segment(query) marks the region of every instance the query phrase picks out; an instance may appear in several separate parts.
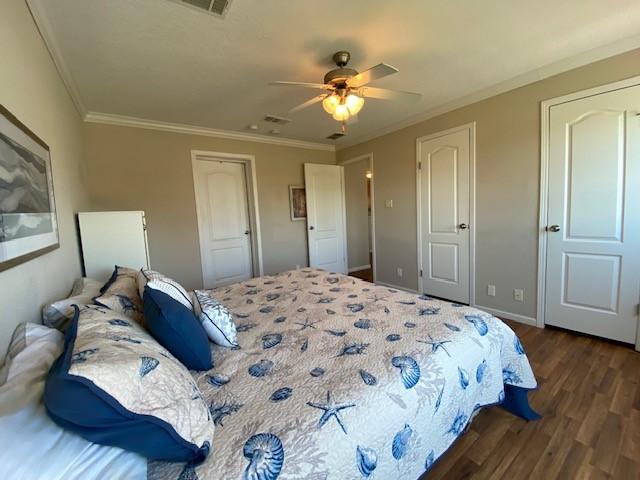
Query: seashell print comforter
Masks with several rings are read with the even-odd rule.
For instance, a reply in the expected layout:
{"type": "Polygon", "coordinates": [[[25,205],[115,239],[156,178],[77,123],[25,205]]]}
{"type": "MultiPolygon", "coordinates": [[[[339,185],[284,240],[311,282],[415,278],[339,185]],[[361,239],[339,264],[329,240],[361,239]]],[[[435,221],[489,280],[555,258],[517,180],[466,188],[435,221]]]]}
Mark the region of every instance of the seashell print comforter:
{"type": "Polygon", "coordinates": [[[451,446],[480,408],[504,401],[505,384],[531,389],[537,385],[523,348],[516,334],[499,319],[476,309],[367,283],[357,279],[312,268],[263,277],[211,291],[210,295],[231,310],[235,317],[240,347],[236,349],[214,348],[215,367],[207,372],[192,372],[209,408],[216,427],[211,455],[199,467],[151,461],[148,475],[150,480],[237,479],[251,480],[328,479],[417,479],[451,446]]]}

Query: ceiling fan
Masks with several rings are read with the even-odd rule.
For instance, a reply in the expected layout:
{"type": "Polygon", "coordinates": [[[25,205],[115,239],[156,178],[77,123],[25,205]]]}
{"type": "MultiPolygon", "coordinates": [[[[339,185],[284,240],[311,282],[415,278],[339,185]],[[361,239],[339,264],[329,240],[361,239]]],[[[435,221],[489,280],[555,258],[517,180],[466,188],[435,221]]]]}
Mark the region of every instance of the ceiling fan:
{"type": "Polygon", "coordinates": [[[386,100],[399,100],[407,102],[416,102],[421,98],[422,94],[371,87],[367,85],[371,82],[398,72],[396,68],[385,63],[381,63],[361,73],[347,66],[351,56],[348,51],[338,51],[332,57],[338,68],[328,71],[324,77],[324,83],[317,83],[282,81],[271,82],[272,85],[292,86],[324,90],[324,92],[289,110],[288,114],[295,113],[312,105],[322,102],[323,109],[336,120],[342,123],[342,133],[345,134],[345,124],[350,120],[354,120],[364,104],[366,98],[372,98],[386,100]]]}

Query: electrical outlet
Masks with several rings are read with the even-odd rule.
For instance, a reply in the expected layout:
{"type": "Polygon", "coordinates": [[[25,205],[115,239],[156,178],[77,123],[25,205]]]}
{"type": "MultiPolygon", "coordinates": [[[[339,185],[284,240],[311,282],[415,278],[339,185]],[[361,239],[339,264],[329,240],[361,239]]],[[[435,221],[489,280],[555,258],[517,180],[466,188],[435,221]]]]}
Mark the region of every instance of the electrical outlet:
{"type": "Polygon", "coordinates": [[[403,275],[403,269],[399,267],[397,269],[397,275],[398,277],[402,277],[403,275]]]}
{"type": "Polygon", "coordinates": [[[385,207],[388,208],[393,208],[393,200],[389,199],[387,200],[385,200],[385,207]]]}
{"type": "Polygon", "coordinates": [[[495,285],[493,285],[489,284],[488,286],[487,284],[487,295],[490,296],[496,296],[496,289],[495,285]]]}
{"type": "Polygon", "coordinates": [[[524,293],[522,289],[514,289],[513,294],[514,300],[521,302],[525,301],[524,300],[524,293]]]}

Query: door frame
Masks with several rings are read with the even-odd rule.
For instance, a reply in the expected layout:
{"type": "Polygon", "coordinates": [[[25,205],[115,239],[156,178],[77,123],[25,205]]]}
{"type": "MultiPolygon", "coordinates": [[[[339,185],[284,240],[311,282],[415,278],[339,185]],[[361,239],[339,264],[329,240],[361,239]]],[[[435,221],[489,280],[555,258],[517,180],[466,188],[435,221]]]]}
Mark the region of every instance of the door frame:
{"type": "MultiPolygon", "coordinates": [[[[371,178],[371,218],[372,216],[371,224],[371,237],[372,251],[371,253],[372,263],[371,267],[372,271],[373,283],[375,283],[377,277],[376,270],[377,261],[376,254],[375,227],[375,199],[374,186],[375,182],[374,165],[374,157],[372,152],[371,152],[352,158],[345,160],[338,165],[343,166],[361,161],[369,158],[369,169],[372,175],[371,178]]],[[[346,200],[345,202],[345,212],[346,210],[346,200]]],[[[348,241],[347,244],[347,252],[348,250],[348,241]]],[[[345,194],[346,192],[346,184],[345,186],[345,194]]],[[[345,215],[345,223],[346,221],[346,213],[345,215]]]]}
{"type": "Polygon", "coordinates": [[[203,231],[204,213],[200,211],[198,204],[198,184],[196,174],[196,161],[220,161],[232,163],[242,163],[245,167],[245,180],[246,184],[248,212],[251,232],[252,271],[254,276],[262,276],[264,273],[258,197],[257,182],[255,164],[255,156],[248,154],[240,154],[198,150],[191,150],[191,157],[195,204],[197,219],[203,286],[204,282],[205,258],[203,231]]]}
{"type": "MultiPolygon", "coordinates": [[[[538,267],[537,290],[537,304],[536,327],[545,328],[546,281],[547,235],[545,228],[548,221],[549,165],[549,142],[550,110],[553,106],[584,98],[640,85],[640,76],[636,76],[624,80],[602,85],[561,96],[541,101],[540,162],[540,187],[538,236],[538,267]]],[[[636,336],[636,350],[640,350],[640,320],[636,336]]]]}
{"type": "Polygon", "coordinates": [[[416,141],[416,162],[415,166],[416,178],[417,233],[417,252],[418,268],[417,275],[419,292],[423,294],[423,276],[420,275],[420,271],[424,269],[422,262],[423,257],[422,238],[422,208],[421,204],[422,188],[420,163],[421,161],[421,143],[430,140],[468,129],[470,142],[469,151],[469,226],[469,306],[475,306],[475,264],[476,242],[476,186],[475,182],[476,178],[476,121],[472,122],[417,138],[416,141]]]}

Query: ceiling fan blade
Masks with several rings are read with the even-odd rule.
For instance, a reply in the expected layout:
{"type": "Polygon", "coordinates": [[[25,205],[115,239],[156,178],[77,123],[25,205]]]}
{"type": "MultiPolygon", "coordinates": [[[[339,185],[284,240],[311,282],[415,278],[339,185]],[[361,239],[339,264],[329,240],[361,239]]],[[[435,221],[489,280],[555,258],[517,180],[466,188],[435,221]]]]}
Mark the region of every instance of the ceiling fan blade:
{"type": "Polygon", "coordinates": [[[325,98],[325,95],[318,95],[295,107],[294,107],[287,112],[290,114],[295,113],[303,109],[320,102],[325,98]]]}
{"type": "Polygon", "coordinates": [[[365,98],[373,98],[387,100],[403,101],[409,103],[416,103],[422,98],[422,94],[416,93],[392,90],[373,87],[362,87],[362,93],[365,98]]]}
{"type": "Polygon", "coordinates": [[[381,63],[347,80],[347,85],[355,88],[363,86],[373,81],[398,72],[398,69],[390,65],[383,63],[381,63]]]}
{"type": "Polygon", "coordinates": [[[328,90],[333,89],[330,85],[315,83],[304,82],[282,81],[275,81],[270,83],[270,85],[291,86],[328,90]]]}

